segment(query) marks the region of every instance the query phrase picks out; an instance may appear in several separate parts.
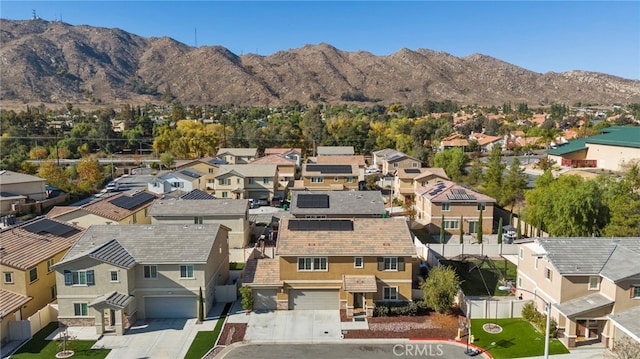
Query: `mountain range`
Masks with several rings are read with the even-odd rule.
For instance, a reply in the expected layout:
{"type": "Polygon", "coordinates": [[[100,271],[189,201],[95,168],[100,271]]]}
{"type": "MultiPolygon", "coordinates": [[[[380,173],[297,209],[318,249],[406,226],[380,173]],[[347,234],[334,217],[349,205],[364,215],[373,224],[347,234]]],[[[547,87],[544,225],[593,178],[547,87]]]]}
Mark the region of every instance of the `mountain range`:
{"type": "MultiPolygon", "coordinates": [[[[537,73],[482,54],[460,57],[425,49],[402,49],[388,56],[377,56],[365,51],[345,52],[325,43],[277,52],[268,56],[250,54],[238,55],[221,46],[192,47],[169,38],[146,38],[114,28],[104,28],[39,20],[3,20],[0,27],[0,100],[4,103],[81,103],[97,105],[155,102],[175,98],[186,104],[224,104],[273,106],[296,100],[303,103],[359,101],[364,104],[420,103],[427,99],[438,101],[452,100],[462,104],[498,105],[506,102],[536,104],[564,103],[571,104],[578,102],[603,104],[640,102],[640,81],[595,72],[579,71],[537,73]]],[[[542,51],[533,56],[546,56],[542,51]]]]}

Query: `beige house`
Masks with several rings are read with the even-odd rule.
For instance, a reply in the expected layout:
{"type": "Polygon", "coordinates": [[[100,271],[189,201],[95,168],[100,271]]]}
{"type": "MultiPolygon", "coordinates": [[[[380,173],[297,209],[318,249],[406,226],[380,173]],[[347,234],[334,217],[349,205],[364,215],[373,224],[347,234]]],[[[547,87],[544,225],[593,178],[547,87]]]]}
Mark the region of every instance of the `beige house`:
{"type": "Polygon", "coordinates": [[[357,190],[360,173],[360,169],[359,165],[354,163],[350,164],[343,164],[321,165],[313,163],[303,164],[302,171],[301,180],[295,182],[294,189],[299,190],[320,190],[324,191],[331,190],[357,190]]]}
{"type": "Polygon", "coordinates": [[[358,165],[358,181],[364,180],[365,176],[365,172],[366,164],[365,159],[363,155],[352,155],[348,156],[344,155],[335,155],[331,156],[320,156],[316,157],[314,161],[308,163],[314,163],[318,165],[358,165]]]}
{"type": "Polygon", "coordinates": [[[221,224],[229,229],[229,248],[244,248],[247,244],[249,240],[251,232],[249,222],[249,204],[247,199],[216,199],[206,200],[166,199],[155,201],[149,209],[148,214],[151,218],[151,224],[221,224]]]}
{"type": "Polygon", "coordinates": [[[216,299],[216,286],[227,283],[229,269],[228,228],[220,225],[194,224],[186,225],[174,225],[90,226],[59,263],[54,266],[58,285],[59,322],[68,326],[94,326],[98,335],[111,331],[120,336],[139,319],[162,318],[195,318],[197,314],[199,290],[202,289],[204,314],[211,309],[216,299]]]}
{"type": "Polygon", "coordinates": [[[220,148],[217,153],[216,157],[223,159],[229,164],[235,164],[233,165],[242,164],[247,164],[254,160],[258,157],[258,152],[257,148],[220,148]]]}
{"type": "Polygon", "coordinates": [[[151,224],[151,218],[146,212],[156,198],[159,198],[154,194],[146,191],[142,191],[129,195],[124,193],[120,193],[114,196],[100,199],[78,207],[71,207],[55,206],[47,215],[48,218],[52,218],[79,226],[83,228],[87,228],[92,225],[101,224],[151,224]]]}
{"type": "Polygon", "coordinates": [[[280,155],[272,154],[257,159],[251,162],[251,165],[275,165],[277,169],[277,186],[276,191],[283,193],[290,187],[292,186],[295,180],[296,170],[296,161],[293,159],[287,158],[280,155]]]}
{"type": "Polygon", "coordinates": [[[413,157],[407,155],[401,152],[396,152],[396,153],[387,155],[385,158],[381,160],[381,173],[384,174],[395,173],[403,169],[420,169],[421,165],[421,161],[413,157]]]}
{"type": "Polygon", "coordinates": [[[293,191],[291,198],[291,204],[290,211],[291,215],[297,218],[379,218],[384,217],[388,214],[380,191],[293,191]]]}
{"type": "MultiPolygon", "coordinates": [[[[558,336],[568,348],[572,348],[578,345],[600,342],[611,348],[615,345],[615,341],[627,336],[640,343],[640,329],[638,321],[640,310],[640,238],[634,237],[625,238],[540,238],[520,242],[517,263],[517,287],[522,288],[535,293],[544,300],[552,304],[552,318],[558,322],[558,336]]],[[[539,312],[545,313],[544,301],[522,290],[523,297],[533,299],[539,312]]]]}
{"type": "Polygon", "coordinates": [[[416,254],[411,235],[406,221],[398,219],[370,218],[346,219],[290,219],[282,218],[280,225],[275,258],[251,260],[247,263],[243,284],[252,287],[254,298],[254,310],[345,309],[349,317],[360,312],[372,317],[375,304],[387,302],[410,301],[412,297],[413,272],[415,268],[416,254]]]}
{"type": "Polygon", "coordinates": [[[351,156],[355,154],[354,146],[318,146],[316,150],[318,156],[351,156]]]}
{"type": "Polygon", "coordinates": [[[177,170],[186,170],[201,174],[201,176],[197,188],[198,189],[206,191],[210,193],[214,191],[215,185],[215,175],[217,174],[219,166],[211,162],[212,158],[203,158],[201,159],[195,160],[184,163],[177,167],[177,170]]]}
{"type": "Polygon", "coordinates": [[[22,203],[29,201],[40,201],[46,199],[47,196],[45,188],[45,179],[30,175],[15,172],[7,170],[0,170],[0,213],[8,213],[13,211],[12,205],[17,202],[22,203]]]}
{"type": "Polygon", "coordinates": [[[480,214],[482,210],[482,233],[491,234],[493,230],[493,212],[495,199],[450,181],[443,180],[418,189],[416,193],[414,208],[416,209],[416,220],[426,225],[431,233],[438,233],[442,226],[447,233],[457,234],[461,231],[472,234],[478,232],[478,223],[480,219],[480,214]]]}
{"type": "Polygon", "coordinates": [[[411,204],[414,202],[416,187],[417,187],[416,183],[418,182],[422,184],[422,186],[429,184],[431,182],[439,180],[448,179],[443,168],[408,168],[404,167],[394,171],[394,182],[392,188],[394,198],[395,198],[404,203],[411,204]]]}
{"type": "Polygon", "coordinates": [[[215,177],[216,181],[215,188],[215,197],[222,199],[226,198],[243,199],[256,199],[265,198],[269,200],[273,197],[278,185],[277,178],[277,166],[272,164],[262,164],[258,165],[252,164],[245,164],[243,165],[220,165],[218,173],[215,177]]]}
{"type": "Polygon", "coordinates": [[[39,218],[4,229],[1,233],[0,268],[2,275],[2,284],[0,288],[0,304],[1,314],[0,345],[8,340],[25,338],[13,338],[9,328],[9,322],[14,321],[25,320],[50,303],[56,300],[57,294],[56,279],[52,267],[56,263],[60,261],[66,252],[80,236],[83,229],[60,221],[44,218],[39,218]]]}
{"type": "Polygon", "coordinates": [[[299,148],[265,148],[264,153],[265,156],[274,155],[278,155],[288,159],[294,160],[298,168],[302,162],[302,150],[299,148]]]}

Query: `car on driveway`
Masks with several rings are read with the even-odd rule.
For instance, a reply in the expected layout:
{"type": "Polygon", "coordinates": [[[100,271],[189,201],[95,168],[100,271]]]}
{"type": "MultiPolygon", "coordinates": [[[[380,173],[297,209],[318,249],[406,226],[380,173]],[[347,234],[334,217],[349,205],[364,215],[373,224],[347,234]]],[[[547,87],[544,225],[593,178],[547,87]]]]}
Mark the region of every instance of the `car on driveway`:
{"type": "Polygon", "coordinates": [[[117,191],[121,190],[120,189],[120,184],[117,182],[113,181],[108,184],[107,185],[105,188],[108,192],[117,191]]]}
{"type": "Polygon", "coordinates": [[[269,201],[267,197],[260,197],[256,202],[257,206],[268,206],[270,205],[269,201]]]}

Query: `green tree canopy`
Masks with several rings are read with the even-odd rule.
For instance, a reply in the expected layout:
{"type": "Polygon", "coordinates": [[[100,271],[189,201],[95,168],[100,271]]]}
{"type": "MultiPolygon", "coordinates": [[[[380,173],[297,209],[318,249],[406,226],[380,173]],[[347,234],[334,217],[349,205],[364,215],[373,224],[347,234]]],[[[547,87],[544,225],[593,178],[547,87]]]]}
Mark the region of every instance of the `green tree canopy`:
{"type": "Polygon", "coordinates": [[[440,313],[450,313],[453,307],[455,297],[460,286],[460,280],[455,271],[451,267],[437,266],[432,268],[426,280],[422,283],[421,288],[424,294],[423,301],[426,306],[440,313]]]}
{"type": "Polygon", "coordinates": [[[464,168],[466,164],[469,160],[468,156],[463,152],[461,148],[453,148],[437,153],[434,157],[434,166],[444,168],[446,173],[452,181],[460,181],[464,173],[464,168]]]}

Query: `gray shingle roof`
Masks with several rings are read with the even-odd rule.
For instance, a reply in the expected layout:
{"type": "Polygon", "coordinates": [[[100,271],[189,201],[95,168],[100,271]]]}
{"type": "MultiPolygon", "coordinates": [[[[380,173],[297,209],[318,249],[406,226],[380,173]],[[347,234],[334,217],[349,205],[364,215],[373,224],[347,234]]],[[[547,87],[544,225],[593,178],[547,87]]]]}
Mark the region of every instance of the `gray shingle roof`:
{"type": "Polygon", "coordinates": [[[95,259],[125,268],[131,268],[135,264],[135,260],[127,250],[115,239],[113,239],[91,252],[89,256],[95,259]]]}
{"type": "Polygon", "coordinates": [[[599,293],[594,293],[592,294],[577,298],[558,304],[553,304],[559,311],[569,318],[610,305],[613,305],[614,301],[606,297],[599,293]]]}
{"type": "Polygon", "coordinates": [[[248,199],[226,199],[204,200],[172,199],[156,200],[148,211],[148,215],[152,217],[172,217],[195,216],[228,215],[244,215],[248,208],[248,199]]]}
{"type": "Polygon", "coordinates": [[[135,260],[139,264],[188,263],[206,263],[219,230],[226,227],[216,224],[206,224],[182,225],[164,224],[162,225],[94,225],[88,228],[70,249],[64,257],[56,266],[87,256],[100,246],[115,239],[135,260]]]}
{"type": "Polygon", "coordinates": [[[291,212],[293,216],[316,215],[342,215],[346,216],[361,215],[381,215],[386,212],[381,192],[377,191],[314,191],[310,192],[306,191],[293,191],[291,201],[291,212]],[[309,194],[317,195],[321,194],[329,196],[329,208],[301,208],[297,207],[299,195],[308,195],[309,194]]]}
{"type": "Polygon", "coordinates": [[[115,307],[120,309],[124,308],[132,301],[134,297],[130,295],[121,293],[115,291],[100,297],[96,299],[88,305],[91,307],[115,307]]]}
{"type": "Polygon", "coordinates": [[[616,327],[623,328],[625,332],[634,336],[637,341],[640,336],[640,321],[637,319],[640,318],[640,305],[628,310],[616,314],[612,314],[608,316],[616,327]]]}
{"type": "Polygon", "coordinates": [[[181,196],[180,195],[180,199],[187,200],[212,200],[216,197],[203,191],[198,189],[195,189],[181,196]]]}

